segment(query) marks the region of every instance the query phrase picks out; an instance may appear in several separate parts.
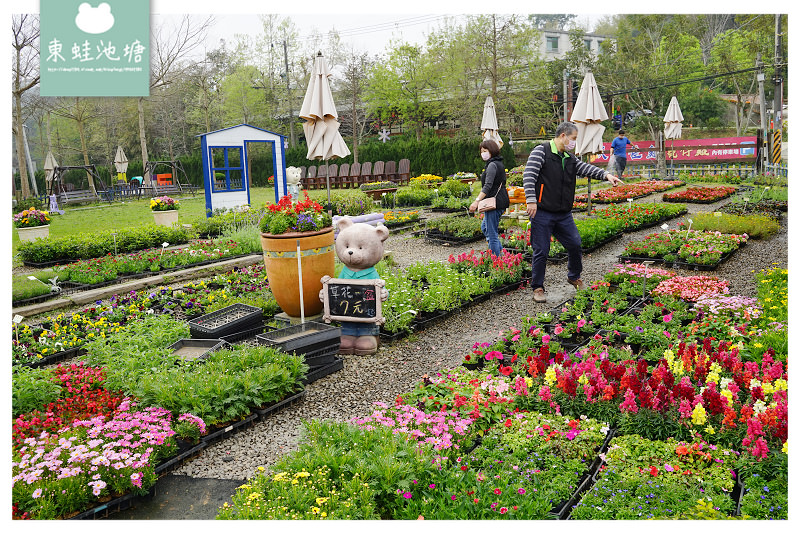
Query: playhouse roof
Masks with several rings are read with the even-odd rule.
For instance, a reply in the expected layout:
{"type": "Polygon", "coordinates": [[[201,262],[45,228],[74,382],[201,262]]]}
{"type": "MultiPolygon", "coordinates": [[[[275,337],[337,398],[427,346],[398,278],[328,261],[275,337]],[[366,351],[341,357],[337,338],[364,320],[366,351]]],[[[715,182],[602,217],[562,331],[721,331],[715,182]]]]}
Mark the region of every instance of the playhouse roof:
{"type": "Polygon", "coordinates": [[[206,133],[197,135],[197,137],[201,137],[205,136],[238,128],[247,128],[258,131],[267,133],[278,136],[285,139],[287,136],[280,134],[261,128],[256,127],[251,125],[242,123],[237,125],[206,133]]]}

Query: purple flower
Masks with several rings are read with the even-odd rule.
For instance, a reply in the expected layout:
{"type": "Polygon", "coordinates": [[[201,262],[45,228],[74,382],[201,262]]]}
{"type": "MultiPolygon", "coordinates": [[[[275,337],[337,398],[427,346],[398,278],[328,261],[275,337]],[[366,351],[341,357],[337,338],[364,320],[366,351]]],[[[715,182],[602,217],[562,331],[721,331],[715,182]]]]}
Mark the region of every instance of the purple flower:
{"type": "Polygon", "coordinates": [[[671,465],[667,464],[664,465],[664,470],[670,472],[674,471],[674,469],[671,465]]]}
{"type": "Polygon", "coordinates": [[[640,332],[640,333],[643,332],[643,328],[639,326],[634,327],[635,331],[640,332]]]}

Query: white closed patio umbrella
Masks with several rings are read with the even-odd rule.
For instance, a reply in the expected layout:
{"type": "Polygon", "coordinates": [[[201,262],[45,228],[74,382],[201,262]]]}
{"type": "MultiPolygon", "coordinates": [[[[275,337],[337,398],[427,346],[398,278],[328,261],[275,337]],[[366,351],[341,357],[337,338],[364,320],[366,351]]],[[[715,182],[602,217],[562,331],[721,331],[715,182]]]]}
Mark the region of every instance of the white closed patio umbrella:
{"type": "Polygon", "coordinates": [[[491,96],[487,96],[485,101],[482,119],[480,127],[483,131],[482,135],[484,140],[493,140],[497,143],[499,148],[502,148],[503,142],[498,131],[499,129],[496,116],[496,112],[493,100],[491,96]]]}
{"type": "MultiPolygon", "coordinates": [[[[682,122],[684,119],[677,98],[673,96],[670,102],[664,117],[664,135],[665,139],[673,139],[673,151],[674,149],[674,139],[681,137],[682,129],[682,122]]],[[[674,158],[673,156],[671,165],[674,171],[674,158]]]]}
{"type": "Polygon", "coordinates": [[[54,174],[54,170],[58,165],[52,152],[48,150],[45,160],[44,165],[46,185],[46,190],[51,191],[51,184],[54,174]]]}
{"type": "Polygon", "coordinates": [[[124,174],[127,172],[128,164],[128,160],[121,146],[118,146],[115,156],[114,160],[114,164],[118,174],[124,174]]]}
{"type": "MultiPolygon", "coordinates": [[[[351,153],[339,132],[338,114],[334,103],[329,81],[332,75],[320,50],[315,58],[306,93],[301,108],[299,116],[306,121],[303,126],[308,147],[307,160],[325,160],[326,167],[329,159],[336,157],[345,157],[351,153]]],[[[326,172],[328,203],[330,213],[330,181],[329,172],[326,172]]]]}
{"type": "MultiPolygon", "coordinates": [[[[608,115],[599,92],[594,76],[591,72],[587,72],[585,76],[572,112],[571,121],[575,123],[578,129],[575,151],[576,155],[596,154],[603,151],[602,138],[605,128],[600,122],[608,119],[608,115]]],[[[587,212],[591,213],[591,180],[588,179],[587,212]]]]}

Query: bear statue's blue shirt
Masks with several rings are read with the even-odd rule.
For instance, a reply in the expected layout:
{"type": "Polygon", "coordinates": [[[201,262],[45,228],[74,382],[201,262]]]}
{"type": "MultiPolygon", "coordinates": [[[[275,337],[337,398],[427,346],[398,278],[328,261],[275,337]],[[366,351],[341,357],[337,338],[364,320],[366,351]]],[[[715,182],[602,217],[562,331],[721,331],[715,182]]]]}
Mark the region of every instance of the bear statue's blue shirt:
{"type": "Polygon", "coordinates": [[[354,271],[350,269],[346,266],[344,266],[340,274],[339,279],[379,279],[380,277],[377,272],[374,266],[363,270],[358,271],[354,271]]]}

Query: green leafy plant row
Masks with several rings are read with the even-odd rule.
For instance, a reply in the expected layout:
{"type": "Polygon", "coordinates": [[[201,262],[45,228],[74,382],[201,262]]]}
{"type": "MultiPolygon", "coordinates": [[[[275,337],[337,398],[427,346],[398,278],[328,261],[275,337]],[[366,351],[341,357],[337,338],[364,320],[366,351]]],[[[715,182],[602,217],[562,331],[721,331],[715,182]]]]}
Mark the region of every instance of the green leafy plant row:
{"type": "Polygon", "coordinates": [[[152,225],[133,228],[126,228],[114,231],[102,231],[86,234],[55,238],[39,239],[22,243],[18,247],[18,253],[24,262],[43,263],[57,261],[64,262],[101,257],[110,254],[131,252],[159,246],[164,242],[174,245],[188,242],[193,236],[193,232],[185,228],[175,228],[152,225]]]}

